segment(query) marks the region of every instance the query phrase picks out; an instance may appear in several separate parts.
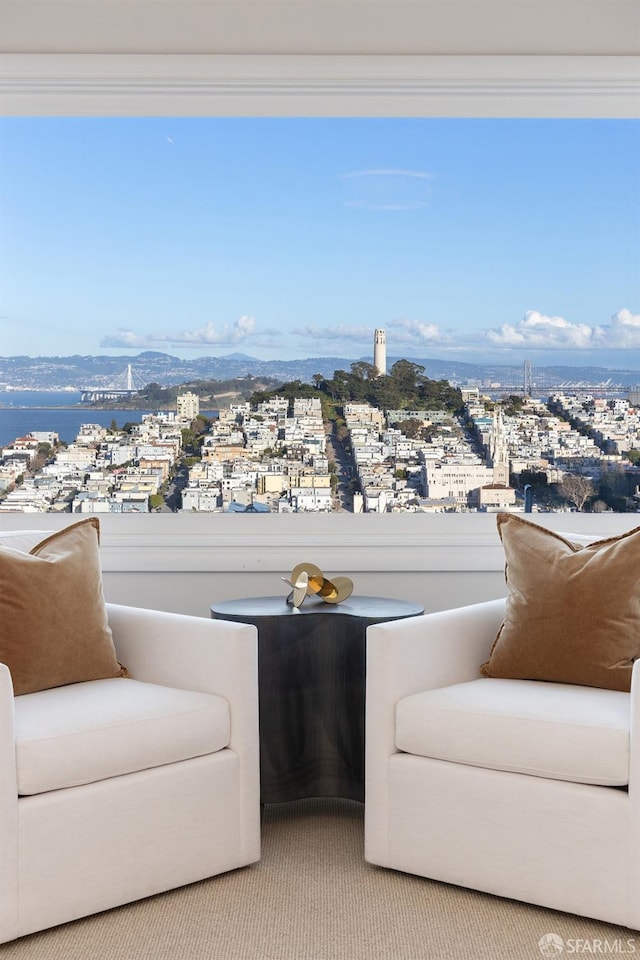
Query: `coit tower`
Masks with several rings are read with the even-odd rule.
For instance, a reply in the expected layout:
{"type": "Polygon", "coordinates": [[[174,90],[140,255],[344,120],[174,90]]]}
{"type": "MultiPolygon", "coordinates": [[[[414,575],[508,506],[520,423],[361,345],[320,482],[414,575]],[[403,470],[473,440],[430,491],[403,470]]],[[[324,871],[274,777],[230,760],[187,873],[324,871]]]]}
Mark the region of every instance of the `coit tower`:
{"type": "Polygon", "coordinates": [[[386,332],[382,329],[376,329],[374,335],[374,350],[373,365],[378,376],[382,375],[386,375],[386,332]]]}

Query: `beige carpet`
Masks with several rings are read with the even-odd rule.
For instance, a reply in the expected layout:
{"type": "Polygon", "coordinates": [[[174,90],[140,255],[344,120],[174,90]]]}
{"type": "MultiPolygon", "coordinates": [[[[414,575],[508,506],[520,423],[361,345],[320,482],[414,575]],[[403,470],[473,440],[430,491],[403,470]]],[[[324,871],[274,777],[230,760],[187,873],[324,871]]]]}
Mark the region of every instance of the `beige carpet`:
{"type": "Polygon", "coordinates": [[[2,960],[306,960],[523,960],[540,958],[539,939],[552,932],[565,940],[564,956],[585,951],[582,945],[567,944],[566,940],[586,940],[589,953],[640,952],[640,934],[620,928],[373,867],[363,862],[363,806],[354,802],[335,800],[311,800],[265,807],[263,825],[263,854],[260,864],[0,946],[2,960]],[[594,941],[609,941],[598,949],[594,941]]]}

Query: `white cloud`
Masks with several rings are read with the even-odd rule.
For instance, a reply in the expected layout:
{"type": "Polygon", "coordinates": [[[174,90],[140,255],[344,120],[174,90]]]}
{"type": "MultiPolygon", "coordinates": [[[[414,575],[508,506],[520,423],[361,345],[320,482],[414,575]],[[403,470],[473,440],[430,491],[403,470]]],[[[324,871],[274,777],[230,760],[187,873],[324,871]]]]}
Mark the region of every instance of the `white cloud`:
{"type": "Polygon", "coordinates": [[[523,319],[514,324],[504,324],[499,328],[486,331],[484,335],[489,342],[495,346],[505,348],[568,349],[589,350],[606,348],[611,349],[640,348],[640,315],[634,315],[627,309],[622,309],[612,316],[610,322],[595,326],[571,322],[560,316],[548,316],[535,311],[527,311],[523,319]]]}
{"type": "Polygon", "coordinates": [[[624,349],[633,349],[640,348],[640,314],[633,314],[624,307],[611,317],[609,325],[605,329],[605,336],[601,345],[611,348],[624,349]]]}
{"type": "Polygon", "coordinates": [[[416,178],[429,180],[432,179],[432,175],[426,172],[420,171],[392,168],[383,168],[379,169],[369,169],[350,172],[342,175],[342,179],[350,179],[360,177],[379,177],[383,176],[416,178]]]}
{"type": "Polygon", "coordinates": [[[601,328],[589,326],[585,324],[574,324],[559,316],[548,316],[532,310],[526,312],[522,320],[514,324],[505,324],[498,329],[486,331],[485,336],[490,343],[498,347],[517,348],[566,349],[586,349],[598,346],[601,328]]]}
{"type": "Polygon", "coordinates": [[[256,323],[254,318],[246,316],[240,316],[231,324],[226,324],[219,328],[210,322],[203,327],[192,330],[175,333],[152,333],[139,335],[131,331],[120,329],[116,334],[106,336],[101,342],[101,347],[129,347],[148,348],[161,344],[185,347],[232,345],[242,343],[253,335],[256,329],[256,323]]]}
{"type": "Polygon", "coordinates": [[[169,338],[172,344],[182,346],[203,345],[236,344],[244,341],[255,332],[255,319],[247,316],[241,316],[230,325],[226,324],[220,330],[212,323],[208,323],[203,327],[195,330],[173,335],[169,338]]]}
{"type": "Polygon", "coordinates": [[[359,342],[357,343],[373,341],[373,328],[369,326],[356,326],[338,325],[333,327],[317,326],[309,325],[301,328],[293,329],[291,332],[298,337],[318,340],[330,341],[334,340],[359,342]]]}
{"type": "Polygon", "coordinates": [[[147,336],[141,336],[129,330],[119,328],[116,333],[105,336],[100,342],[100,347],[128,347],[145,348],[149,346],[150,342],[147,336]]]}
{"type": "Polygon", "coordinates": [[[240,316],[230,323],[219,325],[210,322],[201,327],[174,333],[156,333],[140,334],[125,328],[103,338],[100,346],[128,349],[152,349],[161,346],[188,348],[233,346],[250,341],[254,347],[262,346],[271,350],[277,349],[283,338],[297,337],[303,350],[306,341],[311,349],[312,343],[324,345],[324,351],[373,350],[374,327],[381,326],[387,330],[387,349],[392,355],[408,347],[414,351],[432,348],[453,353],[486,351],[487,347],[494,350],[547,350],[551,351],[640,350],[640,316],[623,307],[603,324],[595,326],[572,322],[561,316],[549,316],[534,310],[527,311],[521,320],[496,328],[474,332],[469,329],[456,332],[444,331],[436,324],[403,317],[369,324],[306,325],[290,330],[257,330],[255,318],[246,315],[240,316]]]}
{"type": "MultiPolygon", "coordinates": [[[[443,334],[438,326],[410,319],[400,318],[389,322],[387,325],[380,324],[388,330],[387,345],[400,344],[418,346],[439,345],[448,343],[448,338],[443,334]]],[[[333,327],[308,326],[291,331],[299,337],[329,342],[334,341],[373,345],[374,325],[338,325],[333,327]]]]}
{"type": "Polygon", "coordinates": [[[390,322],[388,325],[392,332],[392,338],[394,342],[417,345],[431,345],[435,344],[442,345],[448,342],[449,338],[445,336],[437,325],[404,318],[400,318],[390,322]]]}
{"type": "Polygon", "coordinates": [[[343,174],[341,178],[345,183],[346,194],[343,202],[346,207],[356,207],[373,210],[396,211],[420,209],[427,206],[430,198],[430,183],[433,175],[422,171],[387,168],[356,171],[343,174]]]}
{"type": "MultiPolygon", "coordinates": [[[[392,320],[386,324],[386,328],[389,332],[387,342],[410,344],[417,346],[448,343],[448,339],[435,323],[423,323],[419,320],[408,320],[403,318],[398,320],[392,320]]],[[[344,323],[334,327],[317,327],[313,326],[301,327],[291,332],[302,339],[321,340],[328,342],[334,340],[346,342],[373,344],[374,326],[348,326],[344,323]]]]}

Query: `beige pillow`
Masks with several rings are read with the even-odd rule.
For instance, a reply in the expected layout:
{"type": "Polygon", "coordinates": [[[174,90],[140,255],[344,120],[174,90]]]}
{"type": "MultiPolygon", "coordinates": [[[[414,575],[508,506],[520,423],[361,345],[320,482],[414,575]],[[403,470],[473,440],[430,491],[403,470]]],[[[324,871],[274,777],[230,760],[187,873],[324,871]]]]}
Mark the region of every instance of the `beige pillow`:
{"type": "Polygon", "coordinates": [[[497,636],[488,661],[481,666],[482,675],[487,677],[557,681],[624,691],[630,690],[633,662],[640,653],[640,527],[621,535],[582,546],[569,541],[564,537],[512,514],[497,514],[498,529],[505,551],[508,594],[505,619],[497,636]]]}
{"type": "Polygon", "coordinates": [[[27,553],[0,545],[0,659],[11,671],[15,694],[19,695],[75,682],[123,676],[127,673],[117,661],[111,631],[108,625],[103,593],[99,551],[99,524],[96,518],[90,517],[49,536],[27,553]]]}

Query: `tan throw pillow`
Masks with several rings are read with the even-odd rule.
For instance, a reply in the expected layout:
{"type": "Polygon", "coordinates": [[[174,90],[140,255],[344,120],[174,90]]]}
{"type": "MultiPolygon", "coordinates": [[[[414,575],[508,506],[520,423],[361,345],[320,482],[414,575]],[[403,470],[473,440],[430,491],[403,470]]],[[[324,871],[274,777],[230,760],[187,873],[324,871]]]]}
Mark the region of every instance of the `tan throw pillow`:
{"type": "Polygon", "coordinates": [[[571,542],[562,536],[514,515],[498,513],[497,522],[505,553],[508,594],[505,619],[497,636],[487,662],[482,665],[481,674],[486,677],[556,681],[624,691],[630,690],[633,662],[640,654],[640,527],[621,535],[582,546],[571,542]]]}
{"type": "Polygon", "coordinates": [[[15,694],[19,695],[75,682],[123,676],[127,673],[117,661],[111,631],[108,625],[103,593],[99,549],[99,522],[92,516],[45,538],[28,553],[0,546],[0,659],[11,671],[15,694]]]}

